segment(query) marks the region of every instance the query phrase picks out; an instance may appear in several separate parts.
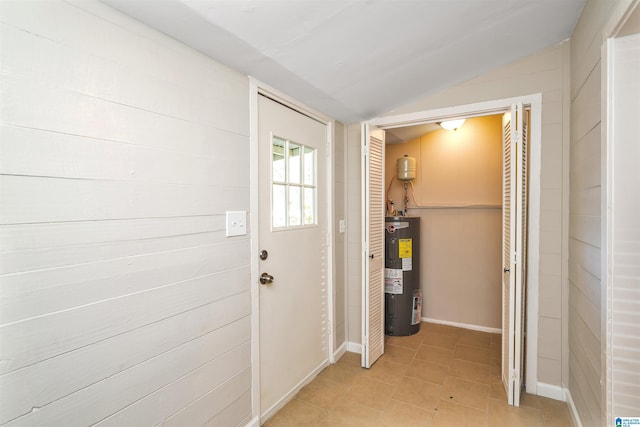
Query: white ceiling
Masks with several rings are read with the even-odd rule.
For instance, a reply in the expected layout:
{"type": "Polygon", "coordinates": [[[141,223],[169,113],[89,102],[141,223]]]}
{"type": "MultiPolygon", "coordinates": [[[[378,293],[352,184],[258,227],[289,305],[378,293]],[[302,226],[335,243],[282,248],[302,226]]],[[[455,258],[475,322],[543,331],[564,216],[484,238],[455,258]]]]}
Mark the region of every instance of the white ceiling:
{"type": "Polygon", "coordinates": [[[426,124],[415,125],[388,129],[385,130],[385,144],[396,144],[405,142],[442,128],[437,123],[428,123],[426,124]]]}
{"type": "Polygon", "coordinates": [[[287,94],[335,119],[348,123],[370,119],[416,99],[464,81],[560,42],[570,36],[586,0],[225,0],[102,0],[107,4],[164,33],[210,56],[287,94]]]}

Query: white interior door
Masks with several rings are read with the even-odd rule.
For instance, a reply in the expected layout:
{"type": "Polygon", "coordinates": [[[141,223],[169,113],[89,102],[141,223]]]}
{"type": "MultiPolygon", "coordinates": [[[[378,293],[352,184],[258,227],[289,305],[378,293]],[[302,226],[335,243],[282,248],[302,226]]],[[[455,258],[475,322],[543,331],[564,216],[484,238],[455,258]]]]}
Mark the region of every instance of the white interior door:
{"type": "Polygon", "coordinates": [[[527,154],[524,111],[522,103],[512,105],[510,113],[506,113],[503,117],[503,252],[502,311],[502,379],[507,395],[509,405],[519,406],[523,374],[524,291],[526,280],[526,268],[527,168],[527,154]]]}
{"type": "Polygon", "coordinates": [[[258,170],[259,202],[260,294],[259,298],[260,326],[260,412],[263,419],[268,418],[295,392],[326,365],[328,360],[327,325],[328,236],[326,207],[327,203],[326,173],[327,127],[328,126],[261,95],[258,100],[259,164],[258,170]]]}
{"type": "Polygon", "coordinates": [[[384,131],[377,129],[370,129],[369,124],[362,124],[362,148],[363,160],[362,165],[363,223],[363,285],[362,354],[362,367],[369,368],[383,354],[384,350],[384,238],[385,205],[384,184],[384,131]]]}

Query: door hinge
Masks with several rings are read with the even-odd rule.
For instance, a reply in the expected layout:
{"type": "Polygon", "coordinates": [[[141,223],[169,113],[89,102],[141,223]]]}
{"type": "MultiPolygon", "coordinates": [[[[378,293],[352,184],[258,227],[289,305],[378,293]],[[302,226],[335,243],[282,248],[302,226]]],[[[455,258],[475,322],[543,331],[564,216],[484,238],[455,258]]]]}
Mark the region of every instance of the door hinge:
{"type": "Polygon", "coordinates": [[[517,252],[514,252],[513,255],[513,259],[512,263],[513,265],[517,264],[517,252]]]}
{"type": "Polygon", "coordinates": [[[515,381],[518,377],[518,371],[514,369],[512,369],[510,375],[510,380],[515,381]]]}
{"type": "Polygon", "coordinates": [[[326,142],[325,151],[325,155],[326,157],[330,157],[331,153],[331,146],[330,141],[327,140],[326,142]]]}
{"type": "Polygon", "coordinates": [[[362,155],[364,156],[368,155],[368,147],[369,146],[365,145],[363,146],[362,147],[362,155]]]}

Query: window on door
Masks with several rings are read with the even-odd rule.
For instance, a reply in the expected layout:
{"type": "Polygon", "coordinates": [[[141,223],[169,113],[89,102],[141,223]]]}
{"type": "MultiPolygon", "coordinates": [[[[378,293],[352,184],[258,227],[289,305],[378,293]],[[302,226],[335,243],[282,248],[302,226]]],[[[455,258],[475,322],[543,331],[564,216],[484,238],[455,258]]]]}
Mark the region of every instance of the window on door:
{"type": "Polygon", "coordinates": [[[272,136],[272,172],[271,176],[272,198],[272,229],[277,230],[317,225],[317,202],[316,149],[280,137],[272,136]]]}

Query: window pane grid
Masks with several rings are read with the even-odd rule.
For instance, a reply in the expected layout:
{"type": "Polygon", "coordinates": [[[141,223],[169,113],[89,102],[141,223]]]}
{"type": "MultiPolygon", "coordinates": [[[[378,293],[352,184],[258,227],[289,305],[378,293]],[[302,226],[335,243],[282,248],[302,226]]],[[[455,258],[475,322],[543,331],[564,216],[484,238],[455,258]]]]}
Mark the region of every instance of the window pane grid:
{"type": "Polygon", "coordinates": [[[272,136],[272,171],[271,175],[272,199],[272,227],[280,229],[291,227],[295,228],[316,225],[317,219],[316,150],[310,147],[281,138],[272,136]]]}

